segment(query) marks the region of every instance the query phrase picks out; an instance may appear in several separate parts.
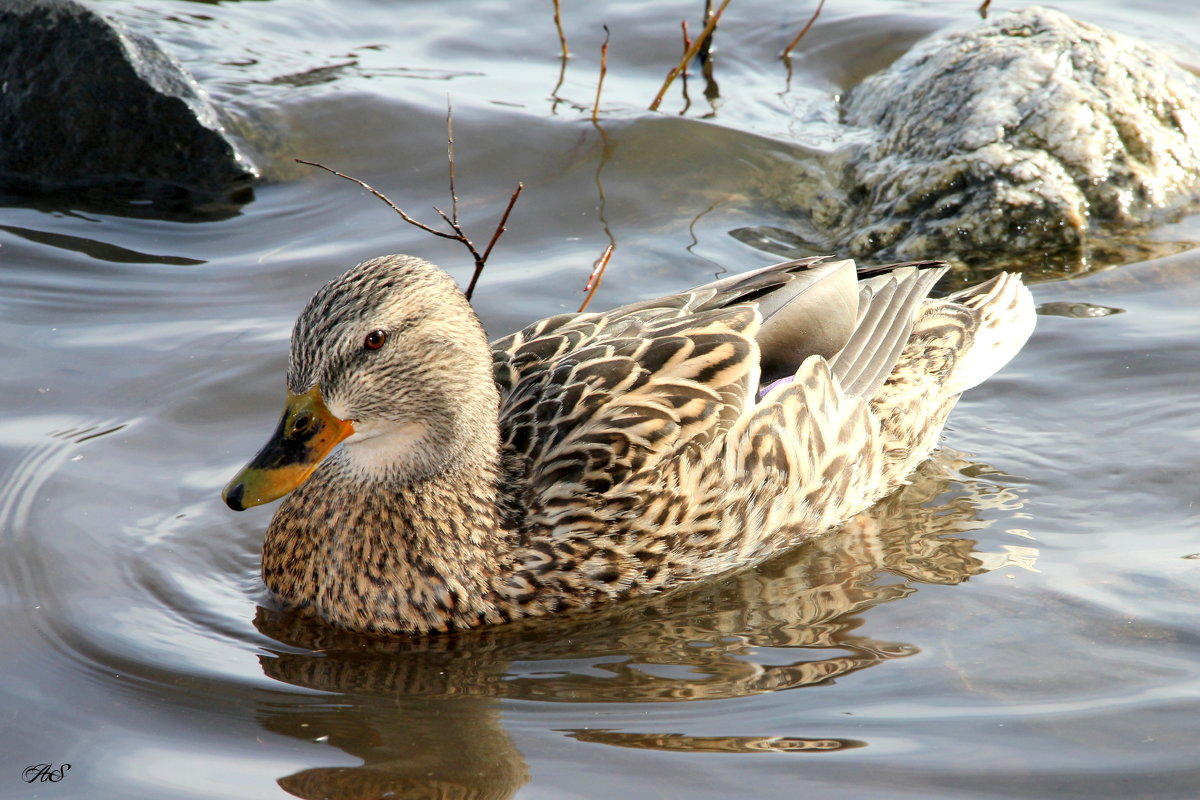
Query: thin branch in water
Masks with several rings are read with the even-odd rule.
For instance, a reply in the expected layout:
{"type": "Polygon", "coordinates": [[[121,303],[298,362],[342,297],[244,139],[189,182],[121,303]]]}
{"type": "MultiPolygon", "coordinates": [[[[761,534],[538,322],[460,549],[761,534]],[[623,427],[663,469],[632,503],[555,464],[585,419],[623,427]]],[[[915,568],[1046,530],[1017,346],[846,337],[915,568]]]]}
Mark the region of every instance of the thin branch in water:
{"type": "Polygon", "coordinates": [[[584,312],[598,289],[614,249],[614,244],[610,243],[606,248],[602,256],[595,262],[587,283],[584,289],[587,294],[579,309],[580,313],[584,312]]]}
{"type": "Polygon", "coordinates": [[[569,52],[562,23],[560,0],[553,0],[554,14],[554,19],[560,43],[560,68],[556,85],[549,96],[552,101],[551,114],[556,114],[558,104],[564,100],[558,95],[565,78],[565,73],[569,52]]]}
{"type": "Polygon", "coordinates": [[[569,52],[562,23],[560,0],[553,0],[554,14],[554,19],[560,43],[561,55],[563,59],[569,58],[569,52]]]}
{"type": "Polygon", "coordinates": [[[483,254],[482,258],[485,262],[500,236],[507,230],[506,226],[507,220],[514,206],[517,199],[523,190],[524,186],[523,182],[519,182],[511,197],[489,242],[483,254]]]}
{"type": "Polygon", "coordinates": [[[600,73],[596,93],[594,105],[592,112],[591,120],[594,125],[597,122],[600,99],[603,85],[607,70],[607,56],[610,34],[608,26],[604,24],[605,38],[601,48],[600,73]]]}
{"type": "MultiPolygon", "coordinates": [[[[712,43],[712,38],[708,37],[704,42],[698,51],[697,56],[701,64],[706,64],[708,61],[712,43]]],[[[705,9],[703,18],[706,25],[713,15],[713,11],[712,0],[705,0],[705,9]]]]}
{"type": "MultiPolygon", "coordinates": [[[[690,108],[691,103],[688,88],[688,79],[689,73],[686,68],[680,75],[681,83],[681,88],[684,104],[682,110],[679,112],[680,116],[684,116],[690,108]]],[[[686,54],[692,43],[689,33],[687,19],[681,21],[682,34],[683,38],[683,52],[686,54]]]]}
{"type": "Polygon", "coordinates": [[[510,213],[517,199],[524,187],[522,183],[518,183],[500,220],[482,256],[478,255],[472,246],[471,251],[475,258],[475,269],[468,286],[464,293],[467,299],[471,299],[473,292],[485,266],[487,259],[500,236],[507,230],[506,225],[510,213]]]}
{"type": "MultiPolygon", "coordinates": [[[[701,73],[705,81],[704,95],[710,106],[710,111],[703,117],[708,118],[715,116],[717,111],[717,102],[720,96],[720,90],[714,74],[714,60],[710,56],[711,47],[715,36],[709,36],[699,51],[697,57],[701,65],[701,73]]],[[[706,0],[706,22],[712,14],[712,0],[706,0]]]]}
{"type": "MultiPolygon", "coordinates": [[[[818,4],[816,9],[804,27],[799,33],[785,48],[780,57],[785,60],[789,58],[791,52],[808,32],[819,16],[824,6],[825,0],[819,0],[818,4]]],[[[985,5],[991,1],[986,0],[985,5]]]]}
{"type": "Polygon", "coordinates": [[[458,197],[456,192],[454,147],[452,113],[452,108],[449,96],[447,96],[447,147],[449,171],[449,187],[452,204],[452,227],[457,227],[458,219],[458,197]]]}
{"type": "Polygon", "coordinates": [[[978,9],[978,11],[982,17],[986,21],[991,0],[984,0],[978,9]]]}
{"type": "Polygon", "coordinates": [[[567,63],[567,59],[564,57],[560,59],[560,69],[557,82],[551,94],[550,98],[552,101],[551,114],[557,114],[557,105],[564,100],[559,94],[561,88],[565,78],[565,72],[567,63]]]}
{"type": "Polygon", "coordinates": [[[603,180],[603,171],[612,158],[615,146],[609,139],[603,127],[596,124],[595,129],[600,133],[602,145],[601,153],[596,163],[594,178],[597,193],[598,207],[598,216],[609,243],[610,248],[615,248],[616,241],[607,217],[607,198],[603,180]]]}
{"type": "Polygon", "coordinates": [[[686,67],[704,45],[711,35],[730,0],[724,0],[716,12],[709,18],[705,27],[685,53],[680,61],[668,74],[658,93],[651,104],[649,110],[657,110],[671,84],[686,67]]]}

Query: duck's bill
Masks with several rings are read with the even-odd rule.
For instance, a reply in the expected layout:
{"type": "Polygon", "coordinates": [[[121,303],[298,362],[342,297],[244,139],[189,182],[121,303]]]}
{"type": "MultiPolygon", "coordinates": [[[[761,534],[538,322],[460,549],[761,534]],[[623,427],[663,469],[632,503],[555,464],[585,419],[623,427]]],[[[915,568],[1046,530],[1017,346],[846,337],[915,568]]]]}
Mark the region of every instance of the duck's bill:
{"type": "Polygon", "coordinates": [[[301,485],[335,446],[354,432],[352,423],[334,416],[325,405],[318,386],[300,395],[289,393],[286,406],[278,426],[271,438],[255,457],[238,473],[222,492],[223,499],[230,508],[238,511],[278,499],[301,485]]]}

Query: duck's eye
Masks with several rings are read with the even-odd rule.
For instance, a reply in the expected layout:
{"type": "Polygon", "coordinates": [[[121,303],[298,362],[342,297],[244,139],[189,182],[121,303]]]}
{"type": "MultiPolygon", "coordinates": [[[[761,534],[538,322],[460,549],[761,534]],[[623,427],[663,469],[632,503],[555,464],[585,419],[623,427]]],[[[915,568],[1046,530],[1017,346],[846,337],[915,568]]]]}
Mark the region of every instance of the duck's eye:
{"type": "Polygon", "coordinates": [[[364,349],[369,350],[377,350],[381,348],[386,341],[387,335],[385,331],[381,330],[376,330],[367,334],[364,340],[364,349]]]}

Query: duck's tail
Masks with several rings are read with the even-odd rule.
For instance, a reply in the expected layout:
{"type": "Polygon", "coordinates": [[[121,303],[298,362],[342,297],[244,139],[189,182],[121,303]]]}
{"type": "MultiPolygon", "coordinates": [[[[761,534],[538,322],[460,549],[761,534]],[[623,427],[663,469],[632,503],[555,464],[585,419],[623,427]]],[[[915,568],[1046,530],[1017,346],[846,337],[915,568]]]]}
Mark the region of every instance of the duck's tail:
{"type": "Polygon", "coordinates": [[[944,386],[946,394],[957,394],[977,386],[989,378],[1015,356],[1032,334],[1036,319],[1035,305],[1031,294],[1018,275],[1004,272],[983,283],[950,295],[946,300],[963,305],[972,312],[976,322],[969,346],[960,351],[952,373],[944,386]]]}

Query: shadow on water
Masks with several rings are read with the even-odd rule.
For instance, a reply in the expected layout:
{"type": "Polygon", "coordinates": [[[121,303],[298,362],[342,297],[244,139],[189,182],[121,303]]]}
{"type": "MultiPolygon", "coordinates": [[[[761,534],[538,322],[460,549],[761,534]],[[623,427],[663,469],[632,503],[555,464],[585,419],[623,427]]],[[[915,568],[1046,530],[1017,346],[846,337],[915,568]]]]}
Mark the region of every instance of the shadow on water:
{"type": "Polygon", "coordinates": [[[203,260],[177,256],[145,253],[94,239],[7,225],[0,225],[0,230],[20,237],[28,241],[45,246],[83,254],[97,260],[122,264],[160,264],[178,266],[196,266],[204,264],[203,260]]]}
{"type": "MultiPolygon", "coordinates": [[[[986,480],[990,469],[947,450],[921,468],[912,483],[838,530],[755,567],[684,592],[621,608],[456,636],[382,640],[339,631],[307,617],[259,607],[255,627],[280,644],[259,659],[269,679],[329,694],[305,705],[260,703],[257,717],[266,730],[308,741],[320,738],[365,762],[362,766],[311,768],[279,779],[280,786],[298,797],[509,797],[529,779],[524,759],[502,725],[500,700],[603,704],[721,700],[827,684],[852,673],[919,652],[913,644],[877,639],[858,632],[871,608],[912,595],[920,584],[953,585],[1013,561],[1007,556],[978,552],[970,533],[991,525],[978,514],[981,509],[1020,507],[1019,496],[986,480]]],[[[707,736],[575,728],[559,732],[580,741],[651,750],[734,753],[835,751],[868,746],[868,742],[804,732],[793,736],[707,736]]],[[[1026,549],[1020,557],[1030,562],[1037,553],[1026,549]]]]}
{"type": "Polygon", "coordinates": [[[248,178],[224,193],[201,192],[163,181],[136,181],[93,183],[84,182],[49,190],[18,182],[16,178],[0,176],[0,207],[22,208],[51,213],[69,209],[94,214],[103,214],[126,218],[198,223],[226,220],[241,215],[243,207],[255,200],[254,185],[248,178]]]}

